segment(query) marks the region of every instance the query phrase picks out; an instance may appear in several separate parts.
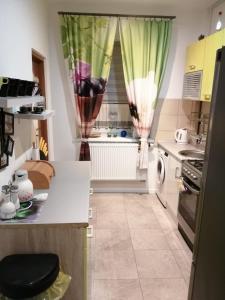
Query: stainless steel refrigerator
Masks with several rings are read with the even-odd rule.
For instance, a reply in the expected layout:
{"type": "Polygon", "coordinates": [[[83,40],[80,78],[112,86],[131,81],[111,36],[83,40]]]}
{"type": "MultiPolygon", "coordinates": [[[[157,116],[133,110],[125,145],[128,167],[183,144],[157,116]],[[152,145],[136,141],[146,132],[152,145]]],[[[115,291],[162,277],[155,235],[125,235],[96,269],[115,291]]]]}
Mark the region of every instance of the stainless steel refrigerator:
{"type": "Polygon", "coordinates": [[[225,46],[223,48],[217,51],[216,65],[214,79],[209,126],[206,144],[206,151],[203,172],[202,187],[200,199],[200,205],[198,209],[198,222],[193,255],[193,259],[188,300],[225,300],[225,46]]]}

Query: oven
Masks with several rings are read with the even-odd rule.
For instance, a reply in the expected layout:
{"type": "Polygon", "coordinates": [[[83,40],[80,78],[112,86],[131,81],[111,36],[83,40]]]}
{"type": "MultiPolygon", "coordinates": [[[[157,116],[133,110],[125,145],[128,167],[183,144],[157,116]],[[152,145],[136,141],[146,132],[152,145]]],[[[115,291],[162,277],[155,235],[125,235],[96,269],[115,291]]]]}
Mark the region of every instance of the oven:
{"type": "Polygon", "coordinates": [[[182,170],[182,188],[179,193],[178,216],[178,228],[190,248],[190,249],[194,249],[193,248],[195,233],[197,218],[197,214],[200,195],[201,173],[199,170],[195,170],[193,166],[187,161],[183,163],[182,170]]]}

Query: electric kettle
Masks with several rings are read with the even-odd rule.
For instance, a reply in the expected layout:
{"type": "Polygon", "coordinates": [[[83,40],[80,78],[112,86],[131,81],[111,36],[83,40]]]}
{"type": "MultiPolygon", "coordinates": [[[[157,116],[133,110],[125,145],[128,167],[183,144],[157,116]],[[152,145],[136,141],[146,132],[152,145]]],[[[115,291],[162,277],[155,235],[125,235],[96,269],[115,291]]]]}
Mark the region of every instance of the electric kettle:
{"type": "Polygon", "coordinates": [[[188,132],[186,128],[179,128],[181,129],[177,129],[175,132],[175,141],[180,144],[187,144],[188,142],[188,132]]]}

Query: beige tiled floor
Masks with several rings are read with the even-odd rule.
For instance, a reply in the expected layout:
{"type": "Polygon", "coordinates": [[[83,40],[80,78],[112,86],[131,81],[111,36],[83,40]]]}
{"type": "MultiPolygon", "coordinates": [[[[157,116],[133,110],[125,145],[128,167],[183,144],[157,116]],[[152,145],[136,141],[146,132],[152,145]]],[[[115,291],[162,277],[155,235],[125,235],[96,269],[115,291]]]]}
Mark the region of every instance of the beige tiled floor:
{"type": "Polygon", "coordinates": [[[187,300],[188,287],[192,254],[183,240],[178,231],[176,225],[154,195],[126,194],[94,194],[91,198],[91,206],[93,209],[93,218],[90,223],[94,226],[94,237],[89,240],[89,300],[187,300]]]}

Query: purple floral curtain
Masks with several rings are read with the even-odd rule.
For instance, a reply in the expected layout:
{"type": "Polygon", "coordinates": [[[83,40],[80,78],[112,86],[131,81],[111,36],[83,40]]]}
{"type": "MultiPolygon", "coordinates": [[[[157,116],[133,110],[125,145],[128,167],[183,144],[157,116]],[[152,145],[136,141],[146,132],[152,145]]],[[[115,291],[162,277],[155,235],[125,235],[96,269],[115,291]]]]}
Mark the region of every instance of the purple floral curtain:
{"type": "Polygon", "coordinates": [[[71,72],[71,77],[73,81],[76,107],[79,113],[78,117],[82,138],[80,154],[80,160],[90,160],[90,151],[87,139],[90,134],[95,121],[98,115],[102,102],[109,74],[117,23],[117,19],[113,17],[109,17],[78,15],[61,15],[61,34],[64,56],[71,72]]]}

